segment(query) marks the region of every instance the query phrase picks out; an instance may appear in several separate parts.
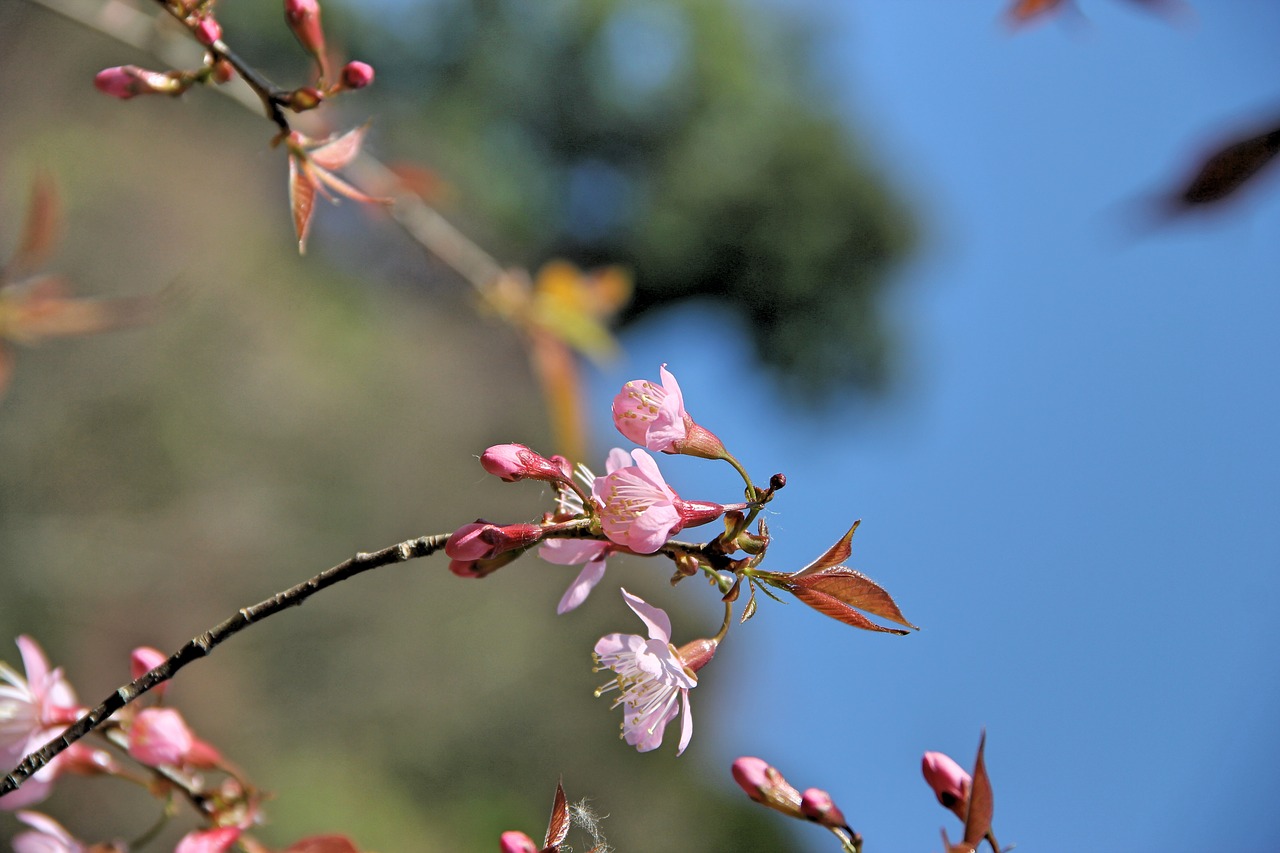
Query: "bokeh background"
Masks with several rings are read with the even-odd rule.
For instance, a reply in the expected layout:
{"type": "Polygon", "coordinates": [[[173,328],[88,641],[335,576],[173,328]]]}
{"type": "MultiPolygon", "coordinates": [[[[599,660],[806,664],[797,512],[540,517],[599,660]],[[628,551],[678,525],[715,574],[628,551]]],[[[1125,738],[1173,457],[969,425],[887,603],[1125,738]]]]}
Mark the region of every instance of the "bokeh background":
{"type": "MultiPolygon", "coordinates": [[[[830,836],[751,806],[727,777],[737,754],[762,755],[798,785],[827,787],[874,850],[935,850],[954,823],[919,779],[919,754],[942,749],[968,765],[985,726],[1000,840],[1033,851],[1274,850],[1277,681],[1277,357],[1280,186],[1265,173],[1217,208],[1172,215],[1164,204],[1214,146],[1275,122],[1280,109],[1279,8],[1256,2],[1199,3],[1166,17],[1137,2],[1093,0],[1016,31],[1000,3],[675,0],[337,2],[324,7],[331,39],[379,68],[376,86],[335,106],[335,126],[375,117],[369,145],[379,157],[431,170],[438,207],[503,261],[534,268],[553,257],[631,267],[638,291],[620,332],[623,356],[587,376],[597,457],[616,442],[606,410],[620,383],[671,366],[697,419],[717,432],[760,480],[782,470],[790,483],[770,508],[773,568],[799,568],[862,517],[851,563],[887,586],[922,632],[903,638],[862,634],[792,603],[769,602],[728,641],[694,693],[695,739],[687,754],[636,754],[617,741],[616,714],[593,697],[588,648],[601,633],[638,627],[614,590],[619,582],[673,612],[678,640],[714,632],[720,607],[705,586],[667,586],[668,566],[619,560],[581,611],[552,618],[571,571],[526,559],[479,583],[458,580],[432,559],[365,575],[246,632],[179,676],[171,695],[198,728],[276,795],[262,837],[279,846],[309,832],[345,831],[370,851],[491,850],[503,828],[539,834],[557,777],[572,799],[590,796],[618,850],[834,850],[830,836]]],[[[470,290],[387,223],[350,203],[320,210],[307,257],[292,253],[282,153],[268,149],[269,125],[211,92],[114,103],[88,85],[98,68],[148,58],[25,1],[0,4],[0,239],[12,246],[33,174],[52,172],[67,206],[65,237],[52,265],[86,295],[122,295],[176,286],[183,298],[167,319],[146,328],[22,349],[0,413],[0,635],[34,634],[90,701],[125,681],[132,645],[172,648],[236,610],[350,555],[475,519],[524,520],[546,507],[539,487],[487,478],[474,459],[490,443],[515,440],[550,450],[546,411],[517,333],[477,308],[470,290]]],[[[43,808],[86,837],[130,837],[157,809],[121,784],[67,779],[43,808]]],[[[222,2],[226,40],[285,84],[304,82],[305,62],[270,3],[222,2]]],[[[731,501],[738,492],[727,466],[662,460],[683,496],[731,501]]]]}

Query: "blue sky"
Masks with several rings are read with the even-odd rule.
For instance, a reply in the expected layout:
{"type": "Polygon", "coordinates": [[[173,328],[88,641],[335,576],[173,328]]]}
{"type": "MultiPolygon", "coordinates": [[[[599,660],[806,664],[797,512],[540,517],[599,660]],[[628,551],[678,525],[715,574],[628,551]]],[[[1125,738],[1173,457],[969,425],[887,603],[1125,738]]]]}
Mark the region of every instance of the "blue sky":
{"type": "MultiPolygon", "coordinates": [[[[689,752],[717,773],[737,754],[759,754],[799,785],[828,788],[874,851],[939,850],[938,828],[959,824],[932,800],[917,766],[923,750],[943,750],[969,765],[985,725],[1000,842],[1040,851],[1274,850],[1279,832],[1274,767],[1280,758],[1278,645],[1280,464],[1276,367],[1280,362],[1280,180],[1266,174],[1228,211],[1142,228],[1149,198],[1183,178],[1193,159],[1232,133],[1280,115],[1280,5],[1257,2],[1198,3],[1193,16],[1173,25],[1119,0],[1081,0],[1085,18],[1049,21],[1013,35],[1000,21],[1004,5],[915,0],[860,3],[811,1],[789,7],[821,24],[814,68],[895,184],[914,202],[925,236],[886,307],[901,340],[901,374],[893,395],[878,407],[836,404],[818,416],[789,410],[764,379],[755,395],[718,409],[722,377],[757,373],[738,329],[688,309],[652,319],[625,338],[629,358],[595,385],[602,402],[627,378],[656,377],[658,362],[670,362],[693,414],[717,432],[760,479],[777,470],[791,481],[773,505],[773,568],[797,568],[829,546],[855,518],[863,518],[850,563],[886,585],[922,632],[904,639],[861,634],[802,608],[763,601],[759,617],[733,634],[733,702],[698,718],[714,745],[689,752]]],[[[686,497],[730,499],[714,492],[701,468],[677,467],[673,479],[686,497]]],[[[800,825],[796,843],[814,851],[832,849],[828,835],[800,825]]]]}

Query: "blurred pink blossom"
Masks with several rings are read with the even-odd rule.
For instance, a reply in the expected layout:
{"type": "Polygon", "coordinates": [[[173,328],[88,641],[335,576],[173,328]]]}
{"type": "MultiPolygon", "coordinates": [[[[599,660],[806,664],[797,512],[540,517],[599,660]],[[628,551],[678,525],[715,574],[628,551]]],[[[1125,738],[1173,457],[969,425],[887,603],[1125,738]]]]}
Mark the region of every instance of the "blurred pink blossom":
{"type": "MultiPolygon", "coordinates": [[[[43,651],[33,639],[24,635],[16,639],[23,662],[25,677],[0,660],[0,729],[0,762],[7,768],[14,767],[28,754],[37,750],[77,719],[79,712],[75,695],[60,668],[51,670],[43,651]]],[[[56,758],[17,789],[0,800],[0,809],[11,810],[40,801],[49,794],[53,783],[60,770],[61,762],[56,758]]]]}
{"type": "Polygon", "coordinates": [[[243,831],[237,827],[218,827],[216,828],[189,832],[182,837],[175,848],[174,853],[226,853],[238,839],[243,831]]]}
{"type": "Polygon", "coordinates": [[[20,833],[13,837],[11,842],[14,853],[85,853],[86,847],[57,822],[44,814],[28,811],[18,811],[14,815],[32,829],[20,833]]]}
{"type": "Polygon", "coordinates": [[[179,712],[170,708],[147,708],[137,714],[129,729],[129,754],[138,761],[152,767],[182,764],[193,747],[196,740],[179,712]]]}
{"type": "Polygon", "coordinates": [[[617,674],[615,679],[597,690],[597,697],[617,688],[620,692],[612,707],[623,706],[622,730],[625,741],[642,753],[660,747],[665,727],[679,712],[682,703],[684,712],[677,755],[683,752],[692,737],[692,722],[688,691],[697,685],[697,677],[685,664],[676,648],[670,643],[671,623],[665,612],[622,589],[624,600],[648,628],[648,639],[639,635],[613,633],[600,639],[593,649],[598,669],[611,669],[617,674]]]}
{"type": "MultiPolygon", "coordinates": [[[[131,678],[135,680],[163,663],[167,660],[167,655],[152,647],[137,647],[131,652],[130,661],[131,678]]],[[[167,682],[162,682],[151,689],[151,693],[158,697],[162,696],[164,691],[168,687],[167,682]]]]}
{"type": "Polygon", "coordinates": [[[521,831],[508,831],[503,833],[500,839],[500,853],[537,853],[540,849],[532,839],[521,831]]]}

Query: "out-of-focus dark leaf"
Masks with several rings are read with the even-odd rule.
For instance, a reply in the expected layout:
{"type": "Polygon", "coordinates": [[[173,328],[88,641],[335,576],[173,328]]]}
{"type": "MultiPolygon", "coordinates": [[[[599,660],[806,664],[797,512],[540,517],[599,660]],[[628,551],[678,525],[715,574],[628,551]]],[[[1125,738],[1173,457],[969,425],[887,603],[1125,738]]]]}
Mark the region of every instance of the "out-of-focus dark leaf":
{"type": "Polygon", "coordinates": [[[1233,142],[1209,155],[1198,168],[1193,178],[1174,200],[1176,206],[1186,207],[1215,203],[1230,196],[1271,162],[1280,151],[1280,127],[1255,136],[1233,142]]]}

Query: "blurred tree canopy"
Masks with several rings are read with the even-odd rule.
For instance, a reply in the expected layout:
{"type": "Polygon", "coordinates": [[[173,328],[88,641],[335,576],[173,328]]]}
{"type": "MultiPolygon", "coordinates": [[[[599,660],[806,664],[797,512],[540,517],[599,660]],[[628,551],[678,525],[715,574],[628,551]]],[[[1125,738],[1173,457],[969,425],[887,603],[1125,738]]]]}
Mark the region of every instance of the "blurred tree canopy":
{"type": "MultiPolygon", "coordinates": [[[[913,226],[907,213],[807,78],[803,36],[756,7],[729,0],[430,0],[414,4],[389,0],[336,7],[360,18],[330,29],[350,35],[345,51],[377,62],[378,130],[395,138],[387,147],[437,169],[456,189],[469,230],[485,232],[505,250],[499,255],[532,266],[559,255],[585,266],[620,262],[635,270],[637,289],[629,321],[682,299],[708,298],[742,313],[762,361],[779,369],[790,387],[818,394],[854,385],[871,390],[886,380],[890,340],[876,307],[889,273],[912,245],[913,226]]],[[[255,32],[282,40],[274,4],[224,4],[260,20],[255,32]]],[[[296,55],[282,43],[268,42],[255,55],[296,55]]]]}

